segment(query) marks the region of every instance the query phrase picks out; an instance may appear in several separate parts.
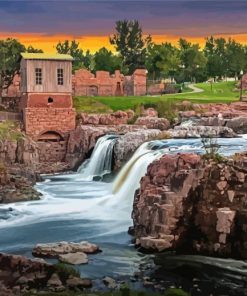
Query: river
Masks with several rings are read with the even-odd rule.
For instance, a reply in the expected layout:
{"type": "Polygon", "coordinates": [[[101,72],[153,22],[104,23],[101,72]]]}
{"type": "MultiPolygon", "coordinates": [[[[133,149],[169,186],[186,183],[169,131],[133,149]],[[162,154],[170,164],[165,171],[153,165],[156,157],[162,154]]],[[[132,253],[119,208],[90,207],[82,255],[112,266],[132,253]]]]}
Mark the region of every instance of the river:
{"type": "MultiPolygon", "coordinates": [[[[112,156],[107,147],[112,150],[113,146],[111,141],[116,141],[115,137],[106,137],[95,149],[103,149],[99,151],[94,151],[89,161],[77,173],[51,176],[44,176],[44,181],[36,184],[36,189],[43,194],[43,198],[38,201],[16,203],[0,206],[0,251],[9,253],[20,254],[30,257],[32,249],[36,243],[41,243],[61,241],[81,241],[86,240],[98,244],[103,252],[96,255],[89,256],[89,264],[76,267],[80,270],[81,277],[88,277],[96,280],[106,276],[117,278],[128,278],[138,271],[141,265],[150,260],[150,255],[138,252],[131,243],[132,237],[127,234],[128,227],[132,225],[131,214],[134,192],[138,188],[141,177],[145,174],[148,164],[166,153],[189,152],[204,153],[200,139],[154,141],[142,145],[122,169],[113,182],[93,181],[95,177],[109,171],[111,166],[110,160],[112,156]],[[102,158],[107,158],[105,162],[99,166],[95,165],[102,158]]],[[[217,259],[209,260],[205,257],[188,257],[169,255],[161,255],[162,259],[158,256],[158,262],[162,262],[163,268],[159,269],[154,273],[157,278],[162,278],[163,285],[172,286],[184,285],[188,288],[194,285],[195,274],[186,274],[186,269],[191,270],[203,269],[202,273],[198,276],[203,289],[215,289],[215,283],[220,284],[220,278],[218,270],[212,276],[212,270],[216,270],[215,263],[222,272],[223,278],[229,284],[225,290],[223,281],[223,292],[230,293],[225,295],[240,295],[247,284],[247,265],[242,261],[229,260],[221,261],[217,259]],[[235,287],[231,290],[228,286],[235,287]],[[203,285],[205,280],[207,285],[203,285]]],[[[232,139],[218,139],[216,143],[220,146],[219,153],[226,155],[230,155],[236,152],[247,150],[247,139],[245,135],[240,138],[232,139]]]]}

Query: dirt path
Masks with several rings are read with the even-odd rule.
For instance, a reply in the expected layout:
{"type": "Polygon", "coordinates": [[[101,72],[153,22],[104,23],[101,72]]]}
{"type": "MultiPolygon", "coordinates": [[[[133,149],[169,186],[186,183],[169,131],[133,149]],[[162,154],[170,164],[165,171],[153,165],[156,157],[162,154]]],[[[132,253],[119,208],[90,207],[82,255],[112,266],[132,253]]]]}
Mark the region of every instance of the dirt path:
{"type": "Polygon", "coordinates": [[[204,90],[197,87],[193,84],[189,84],[188,87],[194,91],[190,92],[186,92],[189,93],[199,93],[204,92],[204,90]]]}

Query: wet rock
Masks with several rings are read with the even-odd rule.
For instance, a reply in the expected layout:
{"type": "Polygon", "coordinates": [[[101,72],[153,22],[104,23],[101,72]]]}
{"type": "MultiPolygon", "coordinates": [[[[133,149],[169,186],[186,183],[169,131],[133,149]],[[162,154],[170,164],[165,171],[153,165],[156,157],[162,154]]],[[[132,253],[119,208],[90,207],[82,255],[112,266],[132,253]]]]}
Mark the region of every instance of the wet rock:
{"type": "Polygon", "coordinates": [[[70,264],[74,265],[87,264],[88,262],[88,258],[86,254],[81,252],[77,252],[75,253],[71,253],[59,255],[59,261],[70,264]]]}
{"type": "Polygon", "coordinates": [[[119,168],[121,164],[128,160],[139,146],[145,142],[148,141],[155,139],[162,133],[160,130],[154,129],[147,130],[143,129],[145,130],[141,130],[134,132],[129,132],[119,138],[116,142],[114,149],[114,156],[117,168],[118,166],[119,168]]]}
{"type": "Polygon", "coordinates": [[[172,129],[168,130],[169,134],[174,138],[201,138],[218,137],[229,138],[236,137],[236,136],[235,132],[231,129],[227,127],[217,126],[176,126],[172,129]]]}
{"type": "MultiPolygon", "coordinates": [[[[100,250],[98,246],[94,244],[84,241],[78,243],[70,242],[61,242],[53,243],[41,244],[37,244],[33,249],[32,253],[34,256],[41,257],[54,258],[58,258],[59,255],[75,253],[82,253],[91,254],[99,252],[100,250]]],[[[76,258],[74,256],[72,260],[76,258]]]]}
{"type": "Polygon", "coordinates": [[[105,285],[110,289],[115,289],[117,287],[117,283],[116,282],[113,278],[109,277],[104,277],[103,280],[102,280],[105,285]]]}
{"type": "Polygon", "coordinates": [[[66,283],[68,287],[73,289],[77,288],[81,289],[85,288],[89,288],[92,287],[92,281],[88,279],[82,279],[75,277],[69,277],[71,278],[67,279],[66,283]]]}
{"type": "Polygon", "coordinates": [[[78,125],[76,129],[70,133],[68,142],[66,155],[65,157],[67,162],[71,168],[77,168],[82,162],[94,147],[99,137],[103,136],[107,134],[125,134],[130,132],[134,132],[147,129],[145,127],[134,125],[106,125],[104,126],[100,125],[96,126],[90,125],[78,125]]]}
{"type": "Polygon", "coordinates": [[[82,291],[84,287],[91,287],[91,281],[86,279],[82,279],[71,274],[69,270],[67,271],[66,269],[61,272],[56,265],[49,264],[41,260],[33,260],[17,255],[12,255],[0,253],[0,296],[24,295],[25,292],[41,292],[45,290],[46,292],[57,292],[66,291],[74,287],[82,291]]]}
{"type": "Polygon", "coordinates": [[[64,286],[63,286],[61,281],[59,277],[56,273],[53,273],[47,283],[47,286],[53,291],[61,291],[65,290],[64,286]]]}

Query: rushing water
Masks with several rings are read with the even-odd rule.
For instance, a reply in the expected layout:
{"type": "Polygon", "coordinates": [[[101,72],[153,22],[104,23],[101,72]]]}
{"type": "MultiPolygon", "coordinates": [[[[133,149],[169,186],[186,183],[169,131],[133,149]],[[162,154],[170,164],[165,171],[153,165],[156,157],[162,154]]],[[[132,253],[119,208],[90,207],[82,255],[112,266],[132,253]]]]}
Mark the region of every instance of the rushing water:
{"type": "Polygon", "coordinates": [[[105,135],[98,140],[93,151],[91,158],[87,161],[86,161],[79,167],[78,172],[84,180],[93,180],[94,176],[99,176],[101,177],[107,174],[111,173],[112,168],[113,148],[118,136],[114,135],[105,135]]]}
{"type": "MultiPolygon", "coordinates": [[[[202,142],[198,139],[153,141],[142,145],[122,169],[114,181],[110,183],[92,181],[92,176],[96,175],[97,169],[100,175],[111,167],[110,161],[115,138],[111,137],[102,138],[99,145],[95,149],[88,164],[84,167],[83,171],[70,175],[46,176],[44,182],[36,184],[36,188],[43,193],[43,198],[38,201],[16,203],[0,206],[0,251],[27,255],[31,257],[31,250],[36,243],[40,243],[60,241],[78,241],[87,240],[99,244],[104,252],[90,257],[89,264],[78,267],[82,275],[96,279],[106,275],[111,276],[130,276],[139,269],[140,264],[149,257],[137,252],[131,243],[131,238],[126,232],[131,223],[131,214],[134,192],[139,186],[140,179],[145,173],[148,165],[165,153],[192,152],[203,153],[202,142]],[[103,165],[95,166],[95,160],[104,154],[107,159],[103,165]],[[99,155],[96,150],[101,151],[99,155]]],[[[201,257],[200,265],[204,271],[202,279],[208,281],[208,287],[217,281],[219,285],[220,274],[224,277],[228,284],[236,288],[242,289],[241,285],[246,285],[246,265],[243,261],[213,259],[201,257]],[[218,263],[221,272],[212,273],[218,263]],[[202,266],[206,264],[207,268],[202,266]]],[[[197,267],[199,259],[195,257],[175,256],[166,255],[162,260],[167,262],[167,268],[158,274],[164,277],[163,281],[168,285],[191,282],[186,273],[181,275],[180,271],[197,267]],[[184,265],[191,267],[180,268],[184,265]]],[[[247,138],[243,137],[235,139],[218,139],[219,152],[225,155],[230,155],[236,152],[247,150],[247,138]]]]}

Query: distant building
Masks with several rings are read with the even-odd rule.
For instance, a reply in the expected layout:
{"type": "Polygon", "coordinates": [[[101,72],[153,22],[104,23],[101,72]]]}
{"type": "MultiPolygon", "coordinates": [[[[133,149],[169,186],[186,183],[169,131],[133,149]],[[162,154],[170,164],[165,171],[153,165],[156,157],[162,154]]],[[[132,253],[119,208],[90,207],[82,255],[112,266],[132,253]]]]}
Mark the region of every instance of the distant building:
{"type": "Polygon", "coordinates": [[[78,96],[143,96],[147,94],[146,76],[147,74],[145,69],[136,69],[132,76],[125,76],[117,69],[113,75],[106,71],[96,71],[95,75],[89,71],[85,69],[81,69],[76,71],[73,77],[73,95],[78,96]]]}
{"type": "Polygon", "coordinates": [[[73,130],[75,127],[75,111],[72,105],[72,62],[73,58],[69,55],[65,55],[59,54],[51,55],[39,53],[22,53],[21,68],[21,91],[20,110],[22,113],[25,131],[30,136],[39,141],[63,141],[69,131],[73,130]]]}

